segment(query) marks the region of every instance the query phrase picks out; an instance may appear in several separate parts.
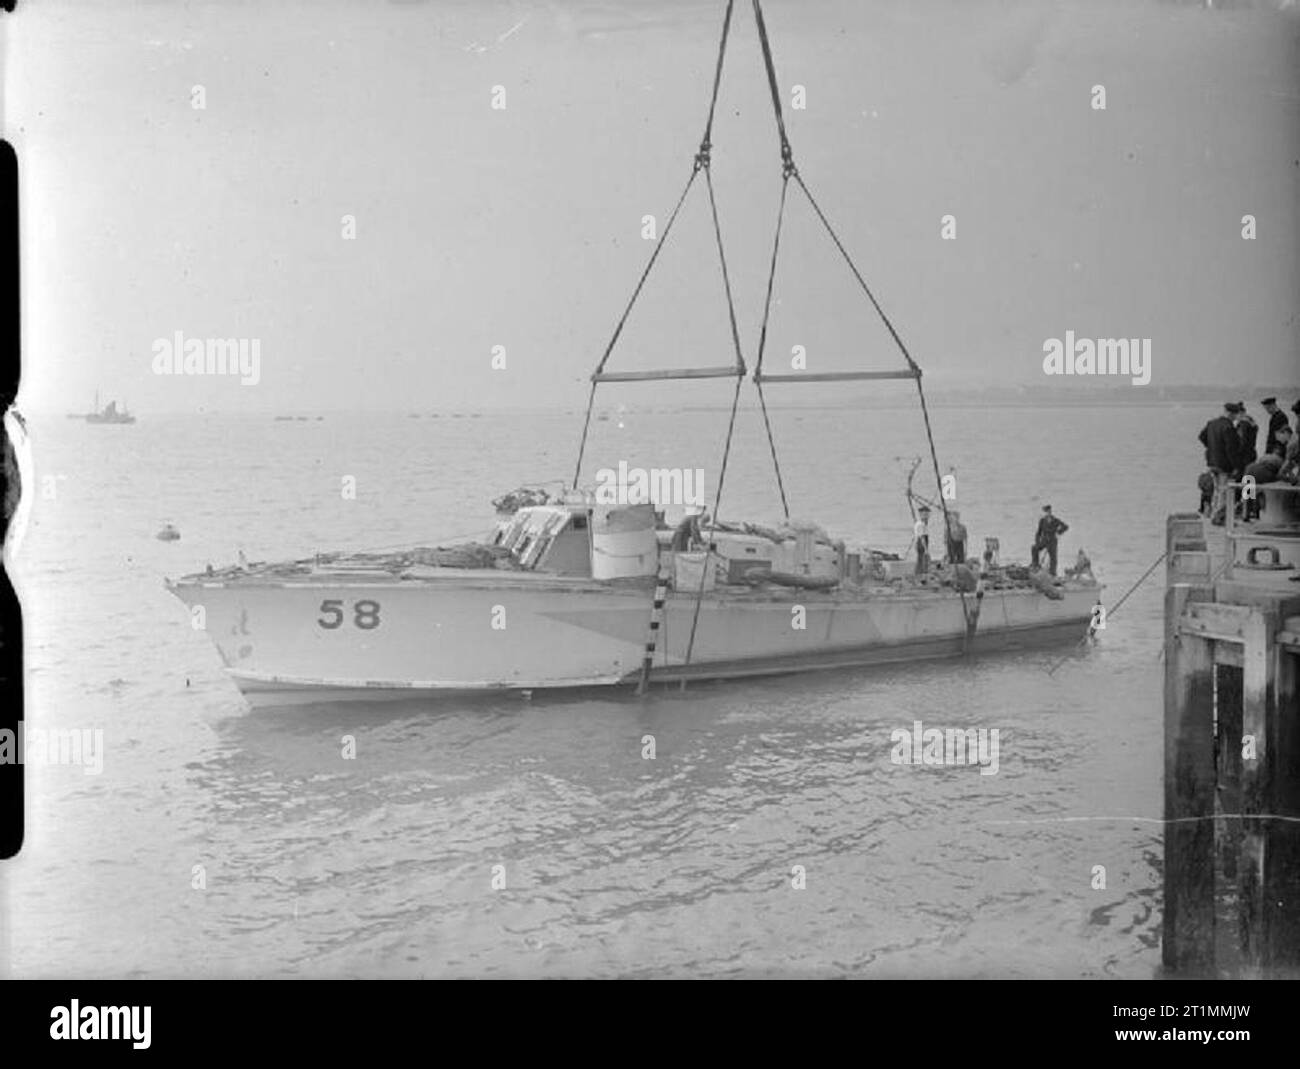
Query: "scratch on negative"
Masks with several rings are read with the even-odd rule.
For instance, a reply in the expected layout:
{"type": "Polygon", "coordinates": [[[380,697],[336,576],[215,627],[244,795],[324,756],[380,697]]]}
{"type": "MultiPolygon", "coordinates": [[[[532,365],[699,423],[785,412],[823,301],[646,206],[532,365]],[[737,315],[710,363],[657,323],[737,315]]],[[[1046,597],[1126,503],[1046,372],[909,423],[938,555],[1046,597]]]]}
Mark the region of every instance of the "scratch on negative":
{"type": "Polygon", "coordinates": [[[1048,818],[993,820],[982,822],[993,825],[1022,825],[1083,822],[1127,822],[1165,824],[1175,824],[1205,821],[1228,820],[1273,820],[1287,822],[1300,822],[1300,816],[1273,814],[1216,814],[1200,817],[1190,817],[1167,819],[1137,816],[1083,816],[1048,818]]]}

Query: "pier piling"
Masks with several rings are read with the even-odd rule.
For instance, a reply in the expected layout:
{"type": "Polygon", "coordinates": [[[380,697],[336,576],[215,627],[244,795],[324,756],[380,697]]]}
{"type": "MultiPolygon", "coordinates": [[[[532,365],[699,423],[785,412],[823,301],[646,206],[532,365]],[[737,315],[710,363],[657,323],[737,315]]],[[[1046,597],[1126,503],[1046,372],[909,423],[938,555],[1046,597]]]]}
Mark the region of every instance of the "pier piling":
{"type": "MultiPolygon", "coordinates": [[[[1214,976],[1300,975],[1300,714],[1296,692],[1296,660],[1300,653],[1300,584],[1290,581],[1300,569],[1285,562],[1300,560],[1300,528],[1269,527],[1266,537],[1281,548],[1282,567],[1238,544],[1232,531],[1197,530],[1190,516],[1168,518],[1168,586],[1165,601],[1165,792],[1163,963],[1169,971],[1214,976]],[[1210,568],[1217,555],[1216,539],[1223,544],[1222,568],[1210,568]]],[[[1241,542],[1258,542],[1258,528],[1241,542]]]]}

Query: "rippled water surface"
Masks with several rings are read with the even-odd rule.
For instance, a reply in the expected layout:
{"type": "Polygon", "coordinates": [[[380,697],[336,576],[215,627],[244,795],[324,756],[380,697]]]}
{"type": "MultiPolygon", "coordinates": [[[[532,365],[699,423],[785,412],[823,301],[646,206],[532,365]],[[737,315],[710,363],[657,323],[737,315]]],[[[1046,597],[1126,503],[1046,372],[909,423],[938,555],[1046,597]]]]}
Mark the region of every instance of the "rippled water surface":
{"type": "MultiPolygon", "coordinates": [[[[577,416],[440,413],[276,422],[269,417],[147,419],[125,428],[51,419],[31,426],[37,477],[56,475],[57,497],[37,500],[16,565],[28,623],[29,727],[102,728],[106,758],[100,776],[63,766],[28,766],[28,845],[4,871],[12,972],[30,976],[516,976],[557,975],[1150,976],[1159,962],[1160,827],[1161,795],[1160,571],[1127,602],[1095,645],[1048,674],[1064,651],[673,689],[642,699],[609,693],[249,713],[211,648],[161,582],[207,563],[437,540],[487,527],[490,497],[528,480],[565,477],[581,428],[577,416]],[[1000,772],[891,765],[890,731],[919,719],[930,725],[998,728],[1000,772]],[[165,520],[183,533],[173,544],[153,538],[165,520]],[[356,501],[340,496],[343,475],[357,478],[356,501]],[[356,760],[342,759],[343,735],[355,737],[356,760]],[[644,736],[655,736],[656,759],[642,759],[644,736]],[[792,887],[794,866],[805,867],[806,889],[792,887]]],[[[1044,499],[1071,525],[1062,552],[1086,546],[1113,603],[1162,551],[1164,514],[1194,506],[1201,411],[1173,408],[937,409],[939,453],[957,466],[960,505],[975,544],[996,533],[1007,555],[1023,556],[1044,499]]],[[[897,550],[908,540],[901,478],[925,442],[908,396],[894,410],[780,410],[774,416],[793,513],[897,550]]],[[[595,425],[588,462],[703,467],[712,496],[725,415],[630,411],[595,425]]],[[[741,413],[722,515],[770,520],[778,509],[760,418],[741,413]]]]}

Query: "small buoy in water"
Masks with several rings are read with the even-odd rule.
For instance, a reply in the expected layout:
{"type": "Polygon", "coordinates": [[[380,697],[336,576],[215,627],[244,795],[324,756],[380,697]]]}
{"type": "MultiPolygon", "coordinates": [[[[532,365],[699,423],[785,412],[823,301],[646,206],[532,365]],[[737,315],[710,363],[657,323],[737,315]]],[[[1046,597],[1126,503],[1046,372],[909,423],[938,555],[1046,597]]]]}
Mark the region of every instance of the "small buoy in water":
{"type": "Polygon", "coordinates": [[[181,536],[180,533],[174,525],[168,523],[163,526],[156,536],[158,540],[167,541],[172,541],[179,540],[181,536]]]}

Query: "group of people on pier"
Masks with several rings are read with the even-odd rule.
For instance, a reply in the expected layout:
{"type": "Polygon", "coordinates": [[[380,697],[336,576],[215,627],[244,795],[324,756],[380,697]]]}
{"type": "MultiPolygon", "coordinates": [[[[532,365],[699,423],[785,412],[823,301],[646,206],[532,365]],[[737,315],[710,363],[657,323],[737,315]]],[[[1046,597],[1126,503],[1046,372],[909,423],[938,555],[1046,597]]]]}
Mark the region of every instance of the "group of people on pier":
{"type": "Polygon", "coordinates": [[[1201,492],[1200,511],[1218,526],[1225,522],[1227,508],[1231,506],[1244,521],[1257,517],[1261,500],[1259,494],[1229,494],[1230,484],[1247,478],[1257,485],[1282,481],[1300,485],[1300,458],[1296,455],[1300,441],[1300,400],[1290,408],[1297,417],[1297,426],[1293,427],[1286,413],[1278,407],[1276,397],[1267,397],[1260,402],[1268,418],[1268,428],[1262,454],[1258,448],[1260,428],[1241,401],[1225,403],[1223,413],[1209,421],[1200,433],[1199,440],[1205,448],[1205,458],[1208,470],[1200,476],[1199,485],[1201,492]]]}

